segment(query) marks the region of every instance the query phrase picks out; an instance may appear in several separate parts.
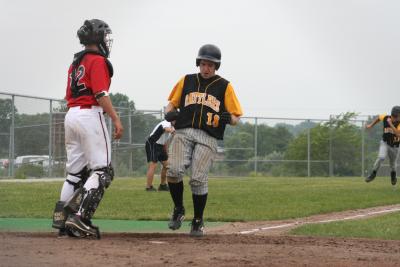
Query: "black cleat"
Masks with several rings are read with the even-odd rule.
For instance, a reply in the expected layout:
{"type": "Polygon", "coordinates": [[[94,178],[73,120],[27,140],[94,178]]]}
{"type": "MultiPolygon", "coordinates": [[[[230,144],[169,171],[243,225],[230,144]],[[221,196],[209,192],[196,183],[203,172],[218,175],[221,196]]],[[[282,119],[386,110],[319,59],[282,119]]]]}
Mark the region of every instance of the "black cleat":
{"type": "Polygon", "coordinates": [[[160,184],[158,188],[158,191],[167,191],[168,193],[169,189],[169,188],[167,184],[160,184]]]}
{"type": "Polygon", "coordinates": [[[68,237],[67,233],[65,228],[61,228],[60,230],[59,228],[58,234],[58,238],[64,238],[68,237]]]}
{"type": "Polygon", "coordinates": [[[148,192],[156,192],[157,190],[152,186],[148,187],[147,186],[145,190],[148,192]]]}
{"type": "Polygon", "coordinates": [[[89,223],[83,221],[80,216],[76,215],[70,215],[67,220],[65,224],[66,228],[66,230],[74,234],[75,236],[75,233],[80,233],[79,237],[83,237],[96,236],[99,240],[100,238],[100,233],[98,227],[97,227],[93,225],[89,222],[89,223]]]}
{"type": "Polygon", "coordinates": [[[191,223],[191,227],[190,236],[195,237],[200,237],[204,236],[204,226],[203,219],[193,219],[191,223]]]}
{"type": "Polygon", "coordinates": [[[366,178],[365,177],[365,182],[368,182],[366,183],[373,181],[375,178],[377,173],[378,172],[374,171],[366,178]]]}
{"type": "Polygon", "coordinates": [[[396,171],[392,171],[391,174],[391,183],[393,186],[396,185],[397,182],[396,171]]]}
{"type": "Polygon", "coordinates": [[[69,228],[60,228],[58,234],[58,238],[66,238],[71,237],[76,238],[85,237],[82,233],[82,232],[75,229],[69,228]]]}
{"type": "Polygon", "coordinates": [[[175,207],[173,211],[173,213],[170,220],[168,224],[168,227],[172,230],[176,230],[180,228],[183,221],[185,217],[185,208],[183,207],[179,208],[175,207]]]}

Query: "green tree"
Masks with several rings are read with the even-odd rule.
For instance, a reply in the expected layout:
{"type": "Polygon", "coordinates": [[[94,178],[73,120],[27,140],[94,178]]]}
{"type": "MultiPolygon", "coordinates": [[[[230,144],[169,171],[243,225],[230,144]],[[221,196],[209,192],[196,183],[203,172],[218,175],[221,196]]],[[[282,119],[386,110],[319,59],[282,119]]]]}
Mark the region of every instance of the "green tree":
{"type": "MultiPolygon", "coordinates": [[[[361,164],[361,135],[360,128],[350,121],[355,118],[357,114],[349,112],[331,118],[329,122],[325,123],[321,123],[311,129],[310,128],[311,151],[311,160],[329,160],[331,154],[333,170],[334,174],[340,176],[351,176],[360,174],[361,164]]],[[[307,130],[303,132],[289,144],[285,157],[288,160],[307,160],[308,152],[308,136],[307,130]]],[[[296,163],[286,163],[286,170],[292,175],[296,175],[303,176],[307,175],[306,163],[302,164],[296,163]]],[[[311,174],[321,176],[329,174],[329,165],[326,163],[312,163],[311,168],[311,174]]]]}
{"type": "Polygon", "coordinates": [[[15,119],[15,155],[17,156],[34,154],[37,155],[44,155],[48,154],[49,140],[49,113],[44,113],[35,115],[25,114],[16,114],[15,119]]]}
{"type": "Polygon", "coordinates": [[[117,94],[110,93],[110,98],[113,104],[113,105],[116,109],[123,108],[128,108],[133,111],[135,110],[135,106],[134,101],[131,100],[130,101],[128,96],[120,93],[115,93],[117,94]]]}
{"type": "Polygon", "coordinates": [[[254,152],[251,148],[253,137],[252,135],[246,132],[237,132],[236,134],[232,135],[225,140],[225,159],[229,161],[225,164],[228,166],[230,172],[233,173],[243,172],[250,171],[246,168],[247,164],[247,160],[251,159],[254,154],[254,152]]]}

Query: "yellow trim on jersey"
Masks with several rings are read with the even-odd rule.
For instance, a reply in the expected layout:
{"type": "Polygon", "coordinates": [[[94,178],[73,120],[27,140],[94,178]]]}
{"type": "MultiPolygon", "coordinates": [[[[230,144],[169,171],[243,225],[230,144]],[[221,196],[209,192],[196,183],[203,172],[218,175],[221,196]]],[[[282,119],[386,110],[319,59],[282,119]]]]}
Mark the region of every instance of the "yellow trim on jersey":
{"type": "Polygon", "coordinates": [[[175,108],[179,108],[182,94],[183,89],[184,85],[185,76],[180,79],[171,92],[169,96],[168,101],[170,101],[175,108]]]}
{"type": "MultiPolygon", "coordinates": [[[[198,85],[197,89],[197,93],[199,93],[200,89],[200,82],[198,74],[197,73],[197,77],[196,75],[198,85]]],[[[193,114],[192,123],[192,127],[194,127],[194,122],[197,109],[193,114]]]]}
{"type": "Polygon", "coordinates": [[[386,114],[382,114],[378,116],[379,120],[379,121],[383,121],[384,117],[388,115],[386,114]]]}
{"type": "MultiPolygon", "coordinates": [[[[204,103],[202,100],[201,106],[201,110],[199,120],[199,128],[201,128],[202,115],[204,104],[204,103]]],[[[207,85],[205,89],[205,94],[207,94],[207,91],[210,86],[214,83],[223,78],[220,77],[218,78],[210,83],[210,84],[207,85]]],[[[199,80],[198,75],[200,74],[197,74],[197,77],[199,80]]],[[[200,83],[198,79],[199,85],[200,83]]]]}
{"type": "Polygon", "coordinates": [[[230,113],[236,116],[242,116],[243,114],[243,112],[241,106],[233,88],[231,84],[232,83],[229,83],[225,92],[225,100],[224,98],[225,104],[225,109],[230,113]]]}

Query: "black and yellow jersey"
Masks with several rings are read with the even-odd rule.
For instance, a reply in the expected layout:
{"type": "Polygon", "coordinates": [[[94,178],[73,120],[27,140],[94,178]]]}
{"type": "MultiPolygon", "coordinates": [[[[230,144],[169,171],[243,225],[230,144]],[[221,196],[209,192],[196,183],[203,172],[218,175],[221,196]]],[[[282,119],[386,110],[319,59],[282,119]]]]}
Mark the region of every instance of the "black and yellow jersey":
{"type": "Polygon", "coordinates": [[[226,111],[236,116],[240,116],[243,114],[242,109],[230,82],[221,77],[216,75],[211,78],[207,79],[202,78],[200,74],[189,74],[180,79],[173,89],[168,99],[172,105],[180,110],[180,114],[176,121],[175,129],[190,128],[195,128],[204,130],[210,135],[218,139],[223,139],[225,124],[219,122],[219,114],[226,111]]]}
{"type": "MultiPolygon", "coordinates": [[[[383,122],[383,131],[382,140],[392,147],[399,147],[400,141],[400,137],[396,136],[392,129],[387,121],[387,120],[390,116],[391,115],[381,114],[383,115],[379,115],[379,120],[383,122]]],[[[395,127],[399,130],[400,130],[400,122],[392,122],[395,127]]]]}

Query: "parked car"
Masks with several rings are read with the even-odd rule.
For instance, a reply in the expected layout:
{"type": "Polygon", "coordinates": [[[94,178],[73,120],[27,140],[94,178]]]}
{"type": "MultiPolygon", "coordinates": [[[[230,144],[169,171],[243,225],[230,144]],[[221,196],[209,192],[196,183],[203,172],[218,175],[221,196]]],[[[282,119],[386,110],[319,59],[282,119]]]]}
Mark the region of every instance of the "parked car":
{"type": "Polygon", "coordinates": [[[49,156],[47,155],[26,155],[22,156],[17,156],[14,162],[16,168],[17,168],[25,164],[36,165],[46,167],[48,167],[49,163],[49,156]]]}

